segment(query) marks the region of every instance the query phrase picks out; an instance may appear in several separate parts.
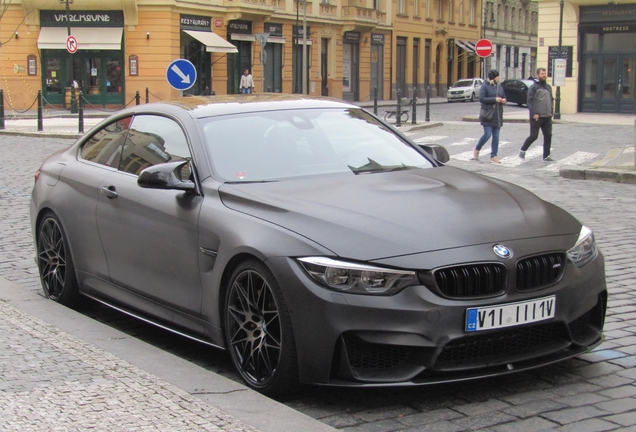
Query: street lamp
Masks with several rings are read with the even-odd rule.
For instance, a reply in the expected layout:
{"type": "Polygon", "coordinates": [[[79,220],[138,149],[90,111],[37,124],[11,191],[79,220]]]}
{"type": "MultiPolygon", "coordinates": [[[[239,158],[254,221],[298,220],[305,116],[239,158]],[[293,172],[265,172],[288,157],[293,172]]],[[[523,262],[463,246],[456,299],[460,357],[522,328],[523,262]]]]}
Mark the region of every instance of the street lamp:
{"type": "MultiPolygon", "coordinates": [[[[558,47],[558,52],[561,56],[562,40],[563,15],[564,4],[564,0],[559,0],[560,10],[559,26],[558,47]]],[[[555,110],[553,118],[557,120],[561,119],[560,106],[561,97],[560,92],[560,86],[557,86],[556,93],[556,99],[555,110]]],[[[552,68],[553,75],[555,72],[554,65],[552,68]]]]}

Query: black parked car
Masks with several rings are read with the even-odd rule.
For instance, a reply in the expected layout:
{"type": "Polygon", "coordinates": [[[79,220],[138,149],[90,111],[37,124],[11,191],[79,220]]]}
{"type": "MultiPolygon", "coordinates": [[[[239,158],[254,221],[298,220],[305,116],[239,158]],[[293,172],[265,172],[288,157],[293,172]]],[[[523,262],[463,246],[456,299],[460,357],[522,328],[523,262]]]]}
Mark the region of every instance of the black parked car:
{"type": "Polygon", "coordinates": [[[174,101],[140,105],[116,112],[67,149],[50,156],[37,172],[30,208],[39,272],[46,297],[71,306],[81,294],[185,336],[225,349],[247,386],[272,396],[294,390],[300,382],[347,386],[414,385],[505,374],[546,365],[587,352],[600,343],[607,302],[604,262],[591,230],[562,209],[513,184],[443,164],[449,158],[442,148],[422,147],[356,105],[330,99],[309,99],[302,95],[261,94],[182,98],[174,101]]]}
{"type": "Polygon", "coordinates": [[[510,79],[508,80],[504,80],[501,84],[504,88],[506,96],[507,101],[512,103],[516,103],[520,106],[523,105],[527,105],[527,97],[529,88],[533,85],[535,81],[531,80],[519,79],[510,79]]]}

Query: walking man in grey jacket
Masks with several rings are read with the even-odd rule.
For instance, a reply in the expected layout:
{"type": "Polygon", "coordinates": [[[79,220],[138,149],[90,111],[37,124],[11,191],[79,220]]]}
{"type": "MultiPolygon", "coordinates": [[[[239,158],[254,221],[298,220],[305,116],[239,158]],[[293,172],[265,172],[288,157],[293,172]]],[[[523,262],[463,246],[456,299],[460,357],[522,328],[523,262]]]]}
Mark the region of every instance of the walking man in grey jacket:
{"type": "Polygon", "coordinates": [[[520,150],[519,157],[524,158],[527,150],[534,141],[538,138],[539,130],[541,130],[544,138],[543,147],[543,160],[547,162],[553,161],[550,155],[552,128],[553,105],[554,100],[551,86],[546,82],[547,78],[547,72],[545,68],[537,68],[537,78],[528,91],[527,102],[530,118],[530,135],[525,141],[520,150]]]}

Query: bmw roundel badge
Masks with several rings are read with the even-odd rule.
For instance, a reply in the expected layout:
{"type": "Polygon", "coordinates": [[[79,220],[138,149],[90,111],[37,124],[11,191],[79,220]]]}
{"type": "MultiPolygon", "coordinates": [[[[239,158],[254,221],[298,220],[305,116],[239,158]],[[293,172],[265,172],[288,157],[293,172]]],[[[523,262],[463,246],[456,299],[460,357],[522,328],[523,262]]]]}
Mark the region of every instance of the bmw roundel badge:
{"type": "Polygon", "coordinates": [[[499,244],[493,246],[493,250],[496,255],[502,258],[507,259],[511,258],[513,255],[512,251],[507,247],[503,245],[499,244]]]}

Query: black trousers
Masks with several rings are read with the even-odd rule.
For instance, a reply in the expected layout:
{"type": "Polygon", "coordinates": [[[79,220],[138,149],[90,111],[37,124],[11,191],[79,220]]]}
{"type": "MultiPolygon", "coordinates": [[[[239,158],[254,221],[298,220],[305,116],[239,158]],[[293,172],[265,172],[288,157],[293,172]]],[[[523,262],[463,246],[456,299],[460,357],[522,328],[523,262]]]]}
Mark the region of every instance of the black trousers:
{"type": "Polygon", "coordinates": [[[521,148],[522,151],[526,151],[534,141],[538,138],[539,130],[541,130],[544,138],[543,147],[543,159],[550,155],[552,132],[552,117],[541,117],[537,120],[534,120],[534,118],[530,118],[530,136],[525,141],[521,148]]]}

